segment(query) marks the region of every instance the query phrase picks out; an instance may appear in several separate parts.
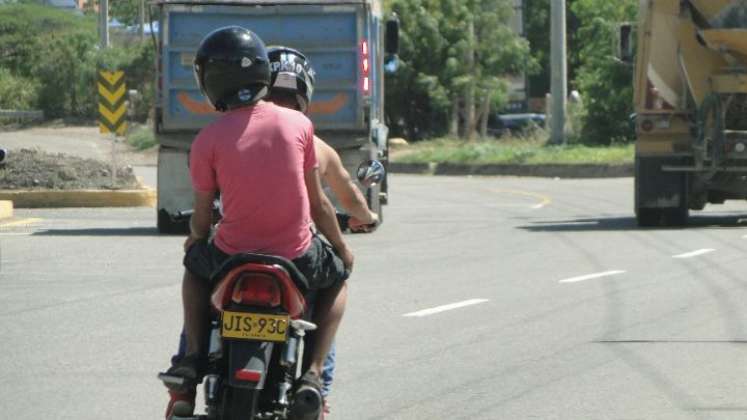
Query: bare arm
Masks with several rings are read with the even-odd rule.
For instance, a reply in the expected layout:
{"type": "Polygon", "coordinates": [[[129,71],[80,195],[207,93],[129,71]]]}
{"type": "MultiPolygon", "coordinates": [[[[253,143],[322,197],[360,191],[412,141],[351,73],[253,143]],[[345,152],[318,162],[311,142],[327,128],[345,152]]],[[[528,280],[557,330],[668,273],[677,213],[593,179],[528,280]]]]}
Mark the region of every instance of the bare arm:
{"type": "Polygon", "coordinates": [[[215,196],[215,192],[203,192],[195,191],[194,212],[190,219],[190,235],[185,244],[185,250],[196,240],[207,238],[209,235],[212,223],[213,211],[213,201],[215,196]]]}
{"type": "Polygon", "coordinates": [[[376,217],[369,209],[366,201],[362,193],[352,180],[348,172],[344,167],[340,158],[336,151],[317,137],[314,142],[318,147],[318,157],[320,161],[324,160],[325,166],[324,179],[330,187],[341,204],[348,213],[363,224],[370,224],[376,222],[376,217]]]}
{"type": "Polygon", "coordinates": [[[313,221],[321,233],[326,237],[342,259],[347,269],[352,271],[353,260],[353,256],[342,236],[335,214],[334,206],[329,201],[323,192],[317,167],[305,174],[305,181],[309,197],[311,214],[313,221]]]}

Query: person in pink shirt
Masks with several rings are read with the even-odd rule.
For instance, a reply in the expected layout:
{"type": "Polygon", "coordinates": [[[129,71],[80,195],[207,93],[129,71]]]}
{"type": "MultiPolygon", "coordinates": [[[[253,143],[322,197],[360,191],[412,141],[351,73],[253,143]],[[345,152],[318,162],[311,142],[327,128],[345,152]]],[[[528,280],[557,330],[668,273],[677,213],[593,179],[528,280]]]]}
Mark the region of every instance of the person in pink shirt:
{"type": "Polygon", "coordinates": [[[270,72],[266,48],[260,38],[249,30],[233,26],[214,31],[202,41],[195,58],[195,72],[200,87],[213,106],[224,115],[200,131],[190,150],[190,171],[195,197],[194,213],[190,222],[191,233],[185,242],[185,271],[183,282],[184,325],[187,341],[186,355],[174,363],[168,373],[194,380],[191,389],[172,389],[167,415],[192,415],[183,411],[194,410],[194,387],[200,371],[201,351],[205,345],[209,309],[210,276],[231,254],[250,252],[277,255],[291,260],[308,279],[309,289],[320,291],[313,319],[318,326],[309,369],[302,378],[303,383],[321,391],[320,375],[323,364],[343,315],[347,296],[346,280],[353,267],[354,257],[343,238],[336,220],[334,208],[323,193],[315,154],[313,125],[304,114],[263,101],[268,92],[270,72]],[[212,204],[219,190],[223,206],[223,216],[212,241],[208,241],[212,220],[212,204]],[[325,242],[310,229],[312,222],[330,243],[325,242]]]}

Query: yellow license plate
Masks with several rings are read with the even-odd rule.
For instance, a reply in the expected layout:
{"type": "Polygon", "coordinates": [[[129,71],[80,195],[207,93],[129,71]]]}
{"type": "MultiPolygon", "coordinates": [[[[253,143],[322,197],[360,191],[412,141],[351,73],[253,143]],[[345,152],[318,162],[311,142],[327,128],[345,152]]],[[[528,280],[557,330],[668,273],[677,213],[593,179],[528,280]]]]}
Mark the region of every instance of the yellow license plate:
{"type": "Polygon", "coordinates": [[[289,323],[289,315],[276,315],[240,312],[236,312],[224,311],[222,317],[221,334],[223,338],[281,342],[286,341],[287,331],[289,323]]]}

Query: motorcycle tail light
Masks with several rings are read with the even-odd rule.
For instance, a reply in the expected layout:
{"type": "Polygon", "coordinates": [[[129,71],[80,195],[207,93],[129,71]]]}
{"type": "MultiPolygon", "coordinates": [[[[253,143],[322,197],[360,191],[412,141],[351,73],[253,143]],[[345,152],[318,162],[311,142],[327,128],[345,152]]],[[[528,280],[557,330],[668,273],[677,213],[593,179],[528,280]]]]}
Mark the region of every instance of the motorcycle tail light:
{"type": "Polygon", "coordinates": [[[260,273],[247,273],[242,275],[235,285],[232,297],[233,303],[257,306],[275,307],[280,305],[282,298],[281,290],[276,280],[271,276],[260,273]]]}
{"type": "Polygon", "coordinates": [[[235,372],[235,379],[242,381],[246,381],[250,382],[259,383],[262,378],[262,372],[252,370],[242,369],[235,372]]]}

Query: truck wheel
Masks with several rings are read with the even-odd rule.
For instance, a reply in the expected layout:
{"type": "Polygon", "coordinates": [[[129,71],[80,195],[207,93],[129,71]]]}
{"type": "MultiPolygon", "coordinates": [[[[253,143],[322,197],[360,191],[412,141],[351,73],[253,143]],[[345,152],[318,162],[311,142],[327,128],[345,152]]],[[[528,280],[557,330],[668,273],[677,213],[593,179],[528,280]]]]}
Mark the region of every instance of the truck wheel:
{"type": "Polygon", "coordinates": [[[180,235],[184,235],[189,234],[189,221],[181,221],[177,222],[173,221],[171,217],[167,211],[163,209],[158,211],[157,220],[157,226],[159,234],[180,235]]]}
{"type": "Polygon", "coordinates": [[[668,159],[635,157],[635,211],[637,222],[640,227],[656,227],[660,226],[671,227],[683,226],[687,224],[689,213],[688,188],[688,174],[663,172],[660,168],[666,164],[677,164],[682,163],[668,159]],[[679,200],[673,207],[655,207],[645,205],[662,199],[666,200],[675,195],[679,200]]]}

